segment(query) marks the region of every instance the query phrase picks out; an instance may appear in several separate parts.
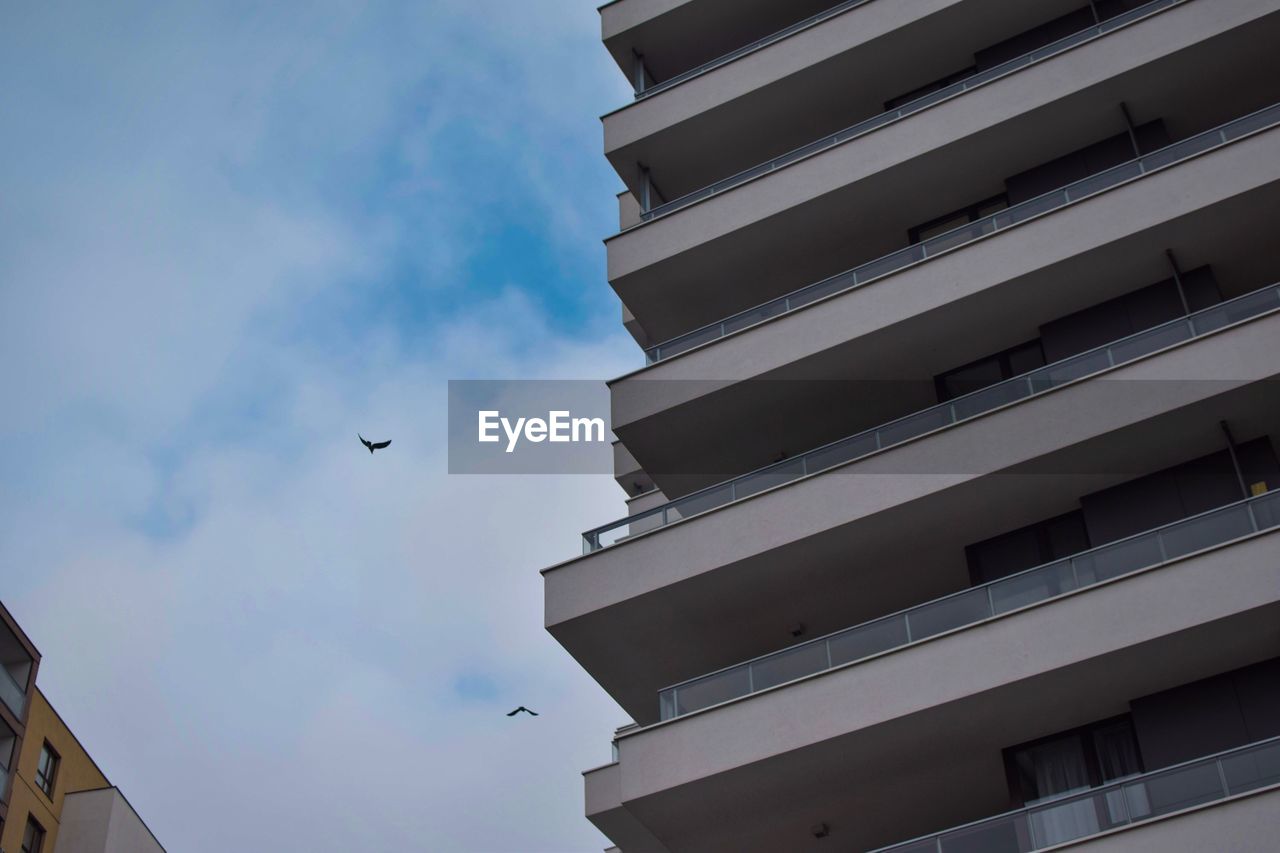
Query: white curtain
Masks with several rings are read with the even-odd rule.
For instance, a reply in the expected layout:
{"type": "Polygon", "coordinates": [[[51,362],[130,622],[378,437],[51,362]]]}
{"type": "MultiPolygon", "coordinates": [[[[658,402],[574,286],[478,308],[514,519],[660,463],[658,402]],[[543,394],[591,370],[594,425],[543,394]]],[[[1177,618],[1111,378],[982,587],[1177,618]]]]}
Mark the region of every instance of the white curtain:
{"type": "MultiPolygon", "coordinates": [[[[1070,737],[1033,747],[1025,753],[1032,763],[1038,799],[1027,803],[1033,805],[1090,789],[1088,772],[1080,737],[1070,737]]],[[[1055,805],[1048,805],[1032,811],[1030,817],[1037,847],[1044,847],[1098,832],[1099,826],[1096,811],[1092,797],[1055,805]]]]}

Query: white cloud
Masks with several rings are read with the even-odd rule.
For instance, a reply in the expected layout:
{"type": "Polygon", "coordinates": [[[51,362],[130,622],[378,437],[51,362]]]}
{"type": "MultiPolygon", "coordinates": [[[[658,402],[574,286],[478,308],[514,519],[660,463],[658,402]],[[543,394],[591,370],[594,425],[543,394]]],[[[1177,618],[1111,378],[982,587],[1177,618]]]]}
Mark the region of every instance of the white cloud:
{"type": "Polygon", "coordinates": [[[598,850],[605,842],[582,818],[580,770],[607,760],[609,735],[623,715],[542,629],[540,567],[576,553],[576,532],[622,511],[621,494],[606,477],[446,477],[445,379],[482,376],[605,378],[634,366],[635,348],[610,324],[575,335],[557,331],[536,283],[519,272],[413,325],[369,310],[369,296],[408,286],[458,294],[473,259],[503,257],[490,216],[518,199],[513,221],[536,219],[568,266],[597,253],[611,188],[567,167],[598,147],[597,113],[616,86],[597,38],[595,11],[576,3],[436,4],[59,5],[8,10],[0,38],[1,113],[20,117],[0,163],[0,357],[8,367],[0,384],[10,415],[0,429],[0,593],[41,647],[46,692],[170,850],[598,850]],[[459,174],[447,146],[460,126],[503,161],[490,173],[459,174]],[[468,676],[491,684],[495,699],[459,696],[455,686],[468,676]],[[355,433],[394,439],[392,450],[371,457],[355,442],[355,433]],[[545,713],[509,721],[502,712],[521,702],[545,713]]]}

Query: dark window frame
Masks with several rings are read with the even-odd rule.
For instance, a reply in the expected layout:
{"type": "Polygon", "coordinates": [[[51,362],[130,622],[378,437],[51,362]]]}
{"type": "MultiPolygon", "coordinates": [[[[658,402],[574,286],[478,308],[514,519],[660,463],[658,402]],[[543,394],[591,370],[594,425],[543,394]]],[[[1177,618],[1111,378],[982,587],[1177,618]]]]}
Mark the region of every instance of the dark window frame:
{"type": "Polygon", "coordinates": [[[21,853],[42,853],[46,836],[46,830],[36,819],[33,815],[29,813],[20,848],[21,853]]]}
{"type": "Polygon", "coordinates": [[[44,740],[38,761],[35,776],[36,785],[48,798],[52,799],[56,788],[58,772],[60,768],[61,760],[60,753],[46,740],[44,740]],[[46,756],[48,760],[46,767],[46,756]]]}
{"type": "Polygon", "coordinates": [[[1028,801],[1036,799],[1035,792],[1026,790],[1017,765],[1016,756],[1020,752],[1052,742],[1074,737],[1080,740],[1090,788],[1096,788],[1111,781],[1104,778],[1094,733],[1119,725],[1125,725],[1128,729],[1133,742],[1138,763],[1138,772],[1145,772],[1146,763],[1143,757],[1131,713],[1121,714],[1008,747],[1002,750],[1002,755],[1012,808],[1023,808],[1028,801]]]}
{"type": "Polygon", "coordinates": [[[1025,370],[1015,370],[1012,361],[1014,356],[1034,349],[1038,352],[1040,364],[1035,367],[1043,366],[1046,362],[1041,338],[1037,337],[995,353],[985,356],[951,369],[934,377],[935,391],[938,402],[945,402],[973,391],[981,390],[989,385],[979,387],[953,394],[947,386],[947,380],[959,373],[993,361],[997,362],[1000,368],[1001,378],[990,384],[995,384],[1026,372],[1025,370]]]}
{"type": "Polygon", "coordinates": [[[957,209],[908,229],[908,240],[910,245],[916,245],[937,234],[926,233],[952,220],[964,218],[965,222],[960,222],[938,233],[945,233],[955,228],[959,228],[1007,208],[1009,204],[1007,193],[1002,192],[957,209]]]}

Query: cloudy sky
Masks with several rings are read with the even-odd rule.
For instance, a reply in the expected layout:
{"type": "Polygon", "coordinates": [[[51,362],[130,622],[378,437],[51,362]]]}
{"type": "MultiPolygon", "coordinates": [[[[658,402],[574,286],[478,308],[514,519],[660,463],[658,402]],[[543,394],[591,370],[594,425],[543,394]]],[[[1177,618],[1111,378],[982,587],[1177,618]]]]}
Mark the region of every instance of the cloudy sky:
{"type": "Polygon", "coordinates": [[[608,761],[610,732],[627,718],[542,629],[541,567],[577,553],[577,532],[623,513],[621,494],[607,476],[517,477],[446,476],[445,383],[449,378],[610,377],[640,364],[604,278],[603,238],[616,223],[612,194],[619,185],[601,156],[598,115],[625,101],[624,81],[598,42],[598,16],[589,0],[420,0],[364,2],[48,3],[6,4],[0,19],[0,345],[0,595],[43,652],[40,685],[170,851],[599,851],[607,842],[582,818],[581,770],[608,761]],[[355,442],[355,434],[394,438],[393,450],[372,458],[355,442]],[[503,712],[522,702],[544,714],[512,721],[503,712]]]}

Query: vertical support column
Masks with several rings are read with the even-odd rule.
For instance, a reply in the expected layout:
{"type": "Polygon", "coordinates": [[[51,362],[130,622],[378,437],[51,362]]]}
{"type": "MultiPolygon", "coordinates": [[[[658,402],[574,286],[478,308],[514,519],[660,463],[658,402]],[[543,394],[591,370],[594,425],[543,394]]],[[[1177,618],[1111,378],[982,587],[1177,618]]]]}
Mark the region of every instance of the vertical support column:
{"type": "Polygon", "coordinates": [[[647,75],[643,55],[633,49],[633,60],[632,79],[634,91],[637,96],[643,94],[646,88],[647,80],[647,75]]]}
{"type": "Polygon", "coordinates": [[[642,214],[646,214],[652,209],[652,204],[653,186],[649,168],[643,164],[637,164],[641,174],[641,189],[640,206],[642,214]]]}
{"type": "Polygon", "coordinates": [[[1124,118],[1133,151],[1134,159],[1141,158],[1141,153],[1139,145],[1131,115],[1125,102],[1120,102],[1119,107],[1124,118]]]}
{"type": "Polygon", "coordinates": [[[1220,421],[1220,426],[1226,438],[1231,461],[1241,490],[1242,497],[1246,499],[1250,497],[1241,466],[1239,462],[1234,440],[1228,424],[1225,420],[1220,421]]]}
{"type": "Polygon", "coordinates": [[[1191,313],[1185,291],[1181,274],[1180,266],[1177,262],[1171,249],[1166,249],[1165,254],[1172,268],[1176,287],[1184,310],[1184,316],[1189,315],[1191,313]]]}
{"type": "Polygon", "coordinates": [[[1099,13],[1097,7],[1095,0],[1089,0],[1089,5],[1094,18],[1095,24],[1101,23],[1101,18],[1099,13]]]}

